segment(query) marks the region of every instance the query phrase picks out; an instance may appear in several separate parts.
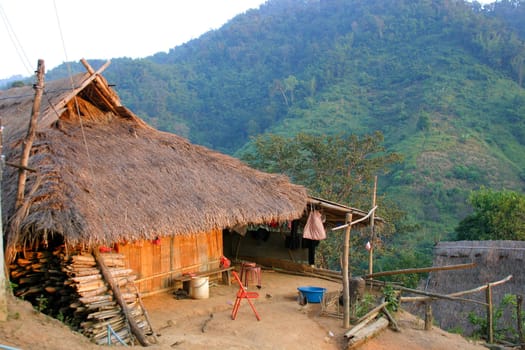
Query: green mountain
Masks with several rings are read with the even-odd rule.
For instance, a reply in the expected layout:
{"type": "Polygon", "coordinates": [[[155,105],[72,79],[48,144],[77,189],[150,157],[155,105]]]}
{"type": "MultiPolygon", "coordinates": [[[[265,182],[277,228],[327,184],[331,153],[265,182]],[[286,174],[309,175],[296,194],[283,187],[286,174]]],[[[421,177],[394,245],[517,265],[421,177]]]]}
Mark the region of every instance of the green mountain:
{"type": "MultiPolygon", "coordinates": [[[[386,149],[403,154],[405,161],[387,176],[379,179],[380,191],[399,203],[422,228],[416,239],[432,240],[448,238],[454,227],[469,211],[465,201],[470,190],[485,187],[523,191],[525,184],[525,93],[523,87],[525,72],[525,0],[505,0],[483,7],[478,3],[453,0],[270,0],[259,8],[236,17],[221,28],[169,51],[139,60],[115,59],[104,74],[114,84],[125,104],[155,127],[188,137],[191,141],[234,155],[248,145],[252,136],[269,132],[284,135],[306,132],[326,134],[344,132],[362,134],[380,131],[384,134],[386,149]]],[[[48,73],[47,79],[65,75],[65,66],[48,73]]],[[[91,61],[95,67],[102,62],[91,61]]]]}

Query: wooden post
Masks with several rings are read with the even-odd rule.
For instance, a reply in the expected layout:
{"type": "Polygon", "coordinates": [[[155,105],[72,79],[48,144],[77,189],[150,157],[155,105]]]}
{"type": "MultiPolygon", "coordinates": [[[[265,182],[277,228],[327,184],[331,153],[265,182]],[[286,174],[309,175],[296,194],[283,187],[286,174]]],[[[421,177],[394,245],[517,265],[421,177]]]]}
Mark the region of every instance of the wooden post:
{"type": "Polygon", "coordinates": [[[35,92],[30,121],[26,137],[23,143],[23,148],[20,163],[18,183],[18,188],[15,207],[18,209],[22,206],[24,200],[24,196],[26,177],[26,170],[23,168],[27,167],[30,153],[36,132],[37,120],[39,115],[42,96],[44,88],[44,75],[45,69],[44,64],[44,60],[39,59],[36,74],[37,72],[37,82],[34,86],[35,92]]]}
{"type": "Polygon", "coordinates": [[[424,328],[426,331],[430,331],[432,328],[433,321],[433,317],[432,310],[431,302],[430,300],[425,302],[425,324],[424,328]]]}
{"type": "Polygon", "coordinates": [[[518,294],[517,296],[516,294],[517,306],[517,326],[520,344],[520,348],[521,350],[525,350],[525,340],[523,335],[522,322],[522,308],[523,296],[518,294]]]}
{"type": "Polygon", "coordinates": [[[349,266],[350,244],[350,237],[352,217],[352,213],[346,213],[346,222],[347,226],[345,230],[344,246],[343,253],[343,264],[342,268],[343,288],[343,328],[349,328],[350,324],[350,308],[349,285],[349,281],[350,275],[349,266]]]}
{"type": "MultiPolygon", "coordinates": [[[[6,271],[4,256],[2,215],[0,205],[0,321],[6,321],[8,316],[7,303],[7,283],[8,279],[6,275],[7,269],[6,271]]],[[[3,127],[0,118],[0,157],[3,157],[2,150],[2,145],[3,127]]],[[[3,174],[3,158],[0,158],[0,184],[3,174]]],[[[0,185],[0,203],[1,203],[1,187],[0,185]]]]}
{"type": "MultiPolygon", "coordinates": [[[[371,233],[370,238],[369,263],[369,274],[373,274],[373,253],[375,242],[374,221],[375,215],[375,211],[373,211],[371,216],[370,227],[371,233]]],[[[377,176],[375,176],[374,179],[374,185],[372,203],[372,207],[373,209],[376,205],[376,201],[377,181],[377,176]]]]}
{"type": "Polygon", "coordinates": [[[487,340],[489,344],[492,344],[494,341],[493,336],[493,314],[492,293],[492,288],[490,282],[487,286],[486,293],[487,315],[487,327],[488,335],[487,333],[488,338],[487,340]]]}

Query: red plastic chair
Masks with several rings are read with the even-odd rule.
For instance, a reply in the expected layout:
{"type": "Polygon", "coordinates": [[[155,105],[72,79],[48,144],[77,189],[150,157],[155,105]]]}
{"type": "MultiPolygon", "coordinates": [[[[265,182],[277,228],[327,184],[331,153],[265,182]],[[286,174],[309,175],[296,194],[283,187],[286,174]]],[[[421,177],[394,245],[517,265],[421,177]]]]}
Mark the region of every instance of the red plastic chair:
{"type": "Polygon", "coordinates": [[[262,320],[261,319],[254,306],[251,299],[255,299],[259,297],[259,294],[256,292],[248,292],[242,282],[239,276],[236,271],[232,271],[233,276],[239,285],[239,289],[236,296],[236,300],[234,304],[231,317],[235,321],[242,299],[246,299],[254,313],[258,321],[262,320]]]}

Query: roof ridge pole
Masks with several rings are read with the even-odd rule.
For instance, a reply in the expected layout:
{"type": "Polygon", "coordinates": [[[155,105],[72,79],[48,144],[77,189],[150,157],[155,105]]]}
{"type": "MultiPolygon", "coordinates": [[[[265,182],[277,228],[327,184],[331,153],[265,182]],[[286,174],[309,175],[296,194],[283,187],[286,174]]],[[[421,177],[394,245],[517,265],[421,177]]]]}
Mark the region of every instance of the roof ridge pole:
{"type": "Polygon", "coordinates": [[[20,163],[18,183],[18,188],[15,207],[16,209],[20,208],[23,203],[24,199],[25,184],[27,175],[26,174],[26,170],[30,153],[36,132],[37,120],[40,112],[40,108],[44,87],[44,75],[45,67],[43,59],[39,59],[36,73],[37,75],[37,81],[34,85],[35,95],[32,108],[31,117],[26,137],[23,143],[23,148],[20,163]]]}

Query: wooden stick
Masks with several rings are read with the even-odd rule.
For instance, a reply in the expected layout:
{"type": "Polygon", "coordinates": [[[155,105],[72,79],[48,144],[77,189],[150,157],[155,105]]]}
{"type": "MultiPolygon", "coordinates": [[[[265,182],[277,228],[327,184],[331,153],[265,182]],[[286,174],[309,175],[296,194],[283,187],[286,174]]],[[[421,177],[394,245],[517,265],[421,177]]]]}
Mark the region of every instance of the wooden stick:
{"type": "Polygon", "coordinates": [[[389,303],[387,302],[383,302],[383,303],[373,309],[356,321],[356,325],[344,334],[345,339],[346,338],[350,338],[354,336],[357,332],[363,328],[372,320],[378,315],[382,308],[383,308],[389,303]]]}
{"type": "Polygon", "coordinates": [[[135,321],[131,316],[128,309],[126,302],[123,297],[111,274],[106,266],[100,253],[98,249],[95,249],[93,253],[97,262],[106,281],[110,286],[116,300],[121,307],[128,322],[131,330],[133,334],[137,339],[142,346],[148,346],[150,345],[145,336],[140,329],[135,321]]]}
{"type": "Polygon", "coordinates": [[[45,68],[43,59],[38,60],[37,75],[37,82],[35,85],[35,95],[33,103],[30,121],[27,132],[27,136],[23,142],[23,148],[20,163],[17,194],[15,208],[18,209],[22,206],[24,199],[25,184],[27,175],[25,168],[27,168],[30,153],[35,137],[37,125],[37,120],[39,116],[42,96],[44,91],[44,76],[45,68]]]}
{"type": "Polygon", "coordinates": [[[466,263],[468,264],[446,265],[448,266],[432,267],[418,268],[404,269],[388,271],[379,272],[370,274],[364,276],[364,278],[373,278],[401,274],[425,273],[427,272],[438,271],[451,270],[466,269],[475,267],[477,265],[474,263],[466,263]]]}
{"type": "Polygon", "coordinates": [[[491,344],[494,342],[493,329],[493,311],[492,294],[492,290],[490,282],[486,291],[487,313],[487,329],[488,333],[487,335],[488,339],[488,343],[491,344]]]}
{"type": "Polygon", "coordinates": [[[389,323],[385,318],[381,317],[375,321],[364,328],[357,334],[349,340],[347,349],[354,349],[358,346],[364,343],[364,342],[388,327],[389,323]]]}
{"type": "MultiPolygon", "coordinates": [[[[483,285],[469,290],[452,293],[445,295],[448,297],[456,297],[481,291],[487,289],[489,285],[483,285]]],[[[401,297],[400,300],[402,302],[417,302],[429,300],[435,297],[439,297],[439,295],[435,295],[431,297],[427,296],[428,297],[401,297]]],[[[507,282],[512,279],[512,275],[510,275],[505,278],[495,282],[489,284],[492,286],[496,286],[507,282]]],[[[486,306],[486,303],[476,302],[480,304],[486,306]]],[[[475,302],[467,299],[461,299],[464,301],[470,301],[475,302]]],[[[418,294],[423,294],[422,292],[418,294]]]]}
{"type": "Polygon", "coordinates": [[[397,332],[400,332],[401,330],[398,325],[396,321],[392,316],[386,307],[386,306],[382,308],[381,311],[388,319],[390,323],[390,325],[393,330],[397,332]]]}
{"type": "Polygon", "coordinates": [[[155,343],[159,342],[158,341],[156,337],[156,335],[153,329],[153,326],[148,314],[147,310],[144,305],[139,291],[135,283],[132,283],[134,288],[137,295],[138,302],[145,318],[151,330],[154,340],[155,343]]]}
{"type": "Polygon", "coordinates": [[[210,314],[209,318],[205,320],[203,325],[201,329],[201,330],[203,334],[206,330],[208,324],[213,318],[213,314],[210,314]]]}
{"type": "Polygon", "coordinates": [[[427,301],[426,303],[425,301],[425,324],[424,328],[426,331],[430,331],[432,328],[433,321],[433,317],[432,310],[431,301],[427,301]]]}

